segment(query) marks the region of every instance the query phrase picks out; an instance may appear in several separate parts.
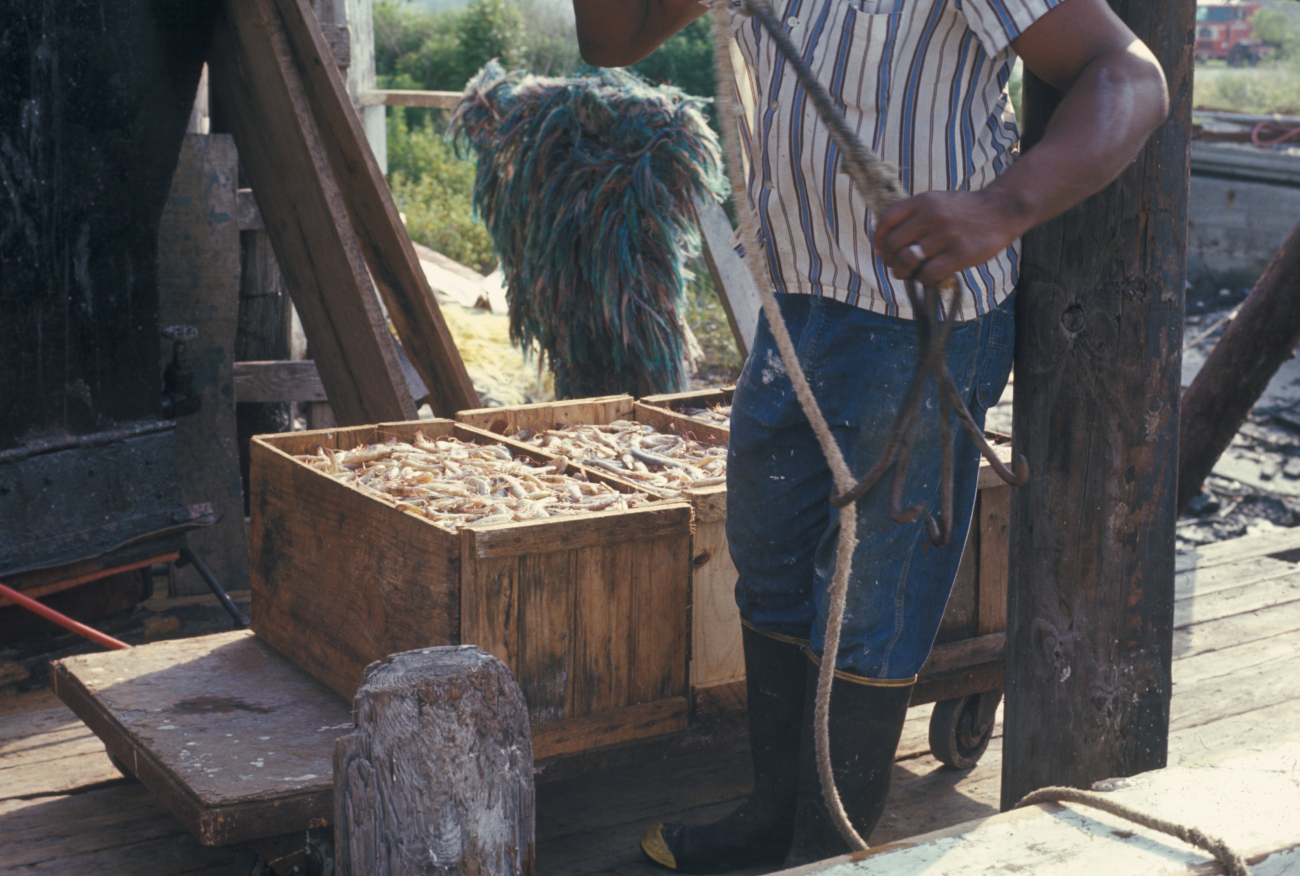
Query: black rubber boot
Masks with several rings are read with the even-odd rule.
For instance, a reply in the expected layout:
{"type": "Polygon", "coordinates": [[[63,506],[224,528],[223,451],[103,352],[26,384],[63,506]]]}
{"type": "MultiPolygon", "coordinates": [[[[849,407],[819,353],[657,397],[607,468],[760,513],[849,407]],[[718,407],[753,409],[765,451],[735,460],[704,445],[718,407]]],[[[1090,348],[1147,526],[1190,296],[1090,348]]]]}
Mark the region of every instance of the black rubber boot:
{"type": "MultiPolygon", "coordinates": [[[[868,840],[884,810],[891,782],[893,762],[914,684],[910,682],[882,684],[838,670],[832,685],[828,731],[832,768],[840,798],[850,821],[863,839],[868,840]]],[[[811,664],[807,672],[807,693],[800,752],[800,784],[797,802],[794,835],[784,866],[790,868],[855,851],[841,836],[825,805],[817,769],[813,725],[818,667],[811,664]]]]}
{"type": "Polygon", "coordinates": [[[738,808],[720,820],[706,825],[656,824],[641,837],[641,848],[652,861],[680,872],[696,874],[716,873],[763,863],[780,863],[788,852],[792,834],[799,773],[799,749],[804,708],[806,657],[801,643],[779,639],[747,628],[742,629],[747,682],[749,734],[754,774],[754,791],[738,808]]]}

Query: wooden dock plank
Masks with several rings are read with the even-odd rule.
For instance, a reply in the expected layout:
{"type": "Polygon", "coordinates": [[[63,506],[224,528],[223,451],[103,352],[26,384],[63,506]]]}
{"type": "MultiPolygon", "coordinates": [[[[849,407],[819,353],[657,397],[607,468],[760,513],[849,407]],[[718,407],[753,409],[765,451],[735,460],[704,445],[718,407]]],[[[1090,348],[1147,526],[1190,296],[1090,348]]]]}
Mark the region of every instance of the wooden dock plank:
{"type": "Polygon", "coordinates": [[[1300,600],[1271,606],[1263,610],[1241,613],[1207,623],[1195,624],[1174,631],[1173,654],[1176,662],[1199,654],[1237,645],[1243,645],[1300,629],[1300,600]]]}
{"type": "MultiPolygon", "coordinates": [[[[1300,644],[1300,599],[1276,603],[1278,583],[1291,575],[1266,557],[1300,544],[1299,533],[1271,534],[1211,555],[1185,582],[1179,598],[1218,604],[1214,611],[1193,610],[1189,622],[1175,632],[1173,719],[1169,758],[1172,765],[1210,763],[1289,740],[1300,741],[1300,674],[1293,669],[1300,644]],[[1252,587],[1262,593],[1261,607],[1235,612],[1250,600],[1252,587]]],[[[700,823],[725,815],[747,792],[750,780],[748,752],[741,738],[710,748],[602,771],[597,782],[590,775],[550,782],[539,775],[537,844],[539,876],[658,876],[661,872],[643,860],[635,842],[646,826],[668,818],[700,823]]],[[[0,843],[9,867],[9,849],[22,849],[25,856],[15,872],[115,874],[205,872],[203,855],[230,855],[229,850],[200,848],[155,801],[151,838],[144,840],[141,810],[126,801],[131,794],[154,800],[138,785],[119,785],[74,796],[0,802],[0,843]],[[191,870],[154,869],[149,843],[167,843],[199,855],[191,870]],[[46,809],[51,818],[23,817],[29,806],[91,799],[100,804],[83,810],[46,809]],[[66,829],[67,819],[81,819],[77,831],[66,829]]],[[[889,807],[874,838],[878,844],[995,812],[999,804],[1002,738],[998,727],[980,765],[964,774],[941,767],[928,753],[927,727],[930,707],[913,708],[904,729],[889,807]]],[[[44,752],[78,740],[76,732],[50,712],[54,703],[29,694],[38,708],[31,712],[0,699],[0,771],[11,757],[46,764],[44,752]]],[[[603,631],[589,646],[610,637],[603,631]]],[[[738,873],[757,876],[763,867],[738,873]]]]}
{"type": "Polygon", "coordinates": [[[9,876],[69,876],[73,874],[175,876],[229,876],[235,855],[231,848],[208,848],[200,845],[167,811],[153,795],[137,783],[79,794],[32,800],[0,801],[0,847],[3,851],[3,872],[9,876]]]}
{"type": "Polygon", "coordinates": [[[1204,623],[1300,600],[1300,574],[1292,576],[1263,580],[1197,597],[1175,602],[1174,625],[1176,629],[1204,623]]]}

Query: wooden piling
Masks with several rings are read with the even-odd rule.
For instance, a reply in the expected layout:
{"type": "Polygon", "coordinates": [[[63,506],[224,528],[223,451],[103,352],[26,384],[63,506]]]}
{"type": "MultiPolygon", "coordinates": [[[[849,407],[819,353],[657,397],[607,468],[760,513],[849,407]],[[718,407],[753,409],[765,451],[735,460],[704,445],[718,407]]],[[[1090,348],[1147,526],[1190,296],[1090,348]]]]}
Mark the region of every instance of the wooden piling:
{"type": "Polygon", "coordinates": [[[503,662],[470,644],[409,651],[370,665],[353,704],[357,732],[339,739],[335,748],[335,871],[338,876],[405,876],[435,872],[477,876],[531,876],[534,870],[534,802],[533,765],[527,710],[521,691],[503,662]]]}
{"type": "MultiPolygon", "coordinates": [[[[1113,0],[1111,5],[1160,60],[1168,79],[1172,113],[1128,169],[1110,187],[1026,236],[1018,295],[1014,429],[1016,451],[1027,456],[1032,474],[1029,484],[1013,491],[1002,808],[1012,807],[1025,793],[1046,785],[1087,787],[1092,781],[1165,766],[1168,734],[1173,613],[1177,438],[1186,239],[1194,2],[1157,3],[1113,0]]],[[[1061,95],[1027,73],[1024,94],[1027,148],[1039,139],[1061,95]]]]}
{"type": "Polygon", "coordinates": [[[1300,288],[1300,226],[1298,222],[1228,326],[1182,399],[1180,434],[1178,508],[1181,512],[1200,491],[1203,483],[1280,367],[1293,356],[1300,337],[1300,308],[1295,305],[1300,288]]]}

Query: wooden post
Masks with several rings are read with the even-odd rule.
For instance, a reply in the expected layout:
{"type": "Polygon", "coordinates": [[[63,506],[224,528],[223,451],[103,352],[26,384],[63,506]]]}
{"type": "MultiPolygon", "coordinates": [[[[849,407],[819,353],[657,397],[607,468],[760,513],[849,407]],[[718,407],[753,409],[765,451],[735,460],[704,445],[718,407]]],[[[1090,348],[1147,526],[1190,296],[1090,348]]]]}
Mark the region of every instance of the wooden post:
{"type": "Polygon", "coordinates": [[[1179,460],[1178,503],[1179,512],[1200,492],[1202,484],[1282,364],[1292,357],[1300,338],[1300,308],[1295,305],[1300,289],[1300,224],[1296,225],[1225,331],[1182,399],[1179,460]]]}
{"type": "MultiPolygon", "coordinates": [[[[237,159],[235,145],[229,135],[185,135],[158,231],[159,325],[189,324],[200,331],[197,340],[187,345],[186,357],[195,374],[195,386],[203,398],[199,412],[177,418],[176,455],[182,502],[211,502],[220,519],[216,524],[188,534],[189,545],[227,590],[246,590],[249,585],[249,548],[239,467],[233,379],[241,275],[238,226],[235,218],[237,159]]],[[[192,566],[171,566],[168,595],[184,596],[208,593],[210,589],[192,566]]],[[[160,339],[160,371],[172,357],[172,342],[160,339]]]]}
{"type": "Polygon", "coordinates": [[[337,740],[335,750],[335,870],[338,876],[403,876],[436,872],[480,876],[531,876],[534,870],[534,804],[533,763],[527,708],[521,691],[503,662],[470,644],[409,651],[369,665],[354,701],[356,732],[337,740]]]}
{"type": "MultiPolygon", "coordinates": [[[[1013,433],[1017,452],[1027,455],[1032,475],[1029,484],[1013,491],[1002,806],[1009,809],[1027,792],[1048,784],[1086,787],[1094,780],[1164,767],[1167,753],[1173,613],[1177,439],[1186,238],[1194,1],[1111,0],[1113,8],[1156,53],[1168,77],[1172,114],[1114,185],[1026,236],[1017,304],[1016,385],[1013,433]]],[[[1025,81],[1026,147],[1033,148],[1061,95],[1028,73],[1025,81]]]]}

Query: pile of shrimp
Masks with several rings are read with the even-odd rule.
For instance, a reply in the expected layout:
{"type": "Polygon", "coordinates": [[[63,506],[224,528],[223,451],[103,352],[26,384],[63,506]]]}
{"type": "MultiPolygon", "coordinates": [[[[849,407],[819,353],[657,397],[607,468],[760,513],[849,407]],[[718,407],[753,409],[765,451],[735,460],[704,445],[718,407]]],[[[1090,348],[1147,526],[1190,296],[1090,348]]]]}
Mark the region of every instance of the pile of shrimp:
{"type": "Polygon", "coordinates": [[[587,481],[581,469],[571,469],[564,458],[543,466],[525,456],[513,456],[505,446],[466,443],[451,437],[427,438],[418,430],[410,444],[394,438],[385,443],[362,446],[351,450],[330,450],[319,446],[315,455],[296,456],[298,460],[344,483],[358,487],[395,505],[399,510],[425,517],[452,532],[470,523],[501,523],[635,508],[653,501],[646,492],[621,493],[606,484],[587,481]]]}
{"type": "Polygon", "coordinates": [[[533,445],[565,462],[570,461],[605,470],[658,497],[675,498],[686,490],[726,484],[726,446],[706,444],[688,437],[659,432],[651,426],[624,420],[616,420],[607,425],[573,425],[535,432],[528,429],[511,437],[533,445]]]}

